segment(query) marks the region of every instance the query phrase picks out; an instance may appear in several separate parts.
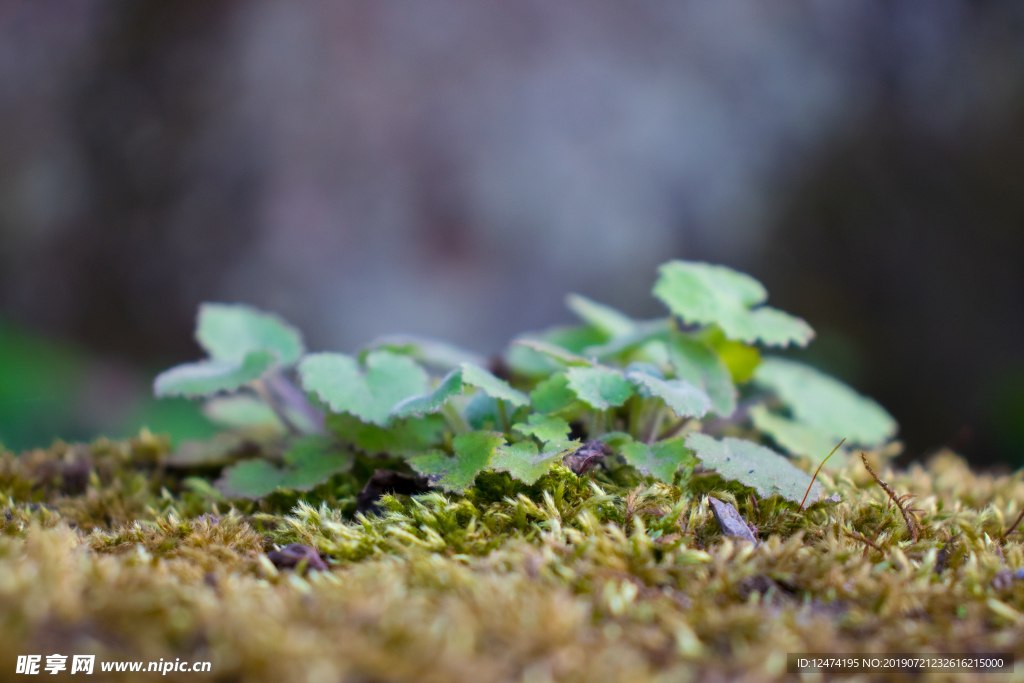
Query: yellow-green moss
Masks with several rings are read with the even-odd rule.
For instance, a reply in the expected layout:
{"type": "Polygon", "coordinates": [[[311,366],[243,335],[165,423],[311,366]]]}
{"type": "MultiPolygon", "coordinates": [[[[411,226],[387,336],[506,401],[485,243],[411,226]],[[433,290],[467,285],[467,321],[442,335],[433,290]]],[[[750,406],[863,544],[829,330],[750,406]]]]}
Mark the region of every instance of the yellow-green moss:
{"type": "MultiPolygon", "coordinates": [[[[999,540],[1024,503],[1024,477],[977,475],[950,453],[904,472],[878,471],[898,494],[915,493],[923,534],[912,543],[902,517],[858,461],[822,480],[826,490],[842,499],[800,512],[777,501],[754,501],[742,490],[699,476],[682,489],[657,483],[626,490],[590,482],[558,467],[536,487],[514,487],[497,477],[460,499],[434,493],[411,499],[384,498],[384,516],[348,519],[336,505],[298,505],[284,515],[270,503],[234,508],[162,469],[167,444],[146,434],[132,441],[72,446],[61,444],[20,457],[0,455],[0,529],[0,670],[13,675],[17,654],[98,654],[98,660],[211,660],[213,674],[168,674],[167,680],[340,681],[604,681],[783,680],[787,652],[1011,652],[1024,656],[1024,582],[1006,574],[1024,567],[1020,533],[999,540]],[[702,493],[712,487],[764,533],[758,547],[722,538],[702,493]],[[301,575],[275,569],[264,552],[293,541],[314,546],[330,559],[332,570],[301,575]]],[[[129,680],[132,674],[110,674],[112,680],[129,680]]]]}

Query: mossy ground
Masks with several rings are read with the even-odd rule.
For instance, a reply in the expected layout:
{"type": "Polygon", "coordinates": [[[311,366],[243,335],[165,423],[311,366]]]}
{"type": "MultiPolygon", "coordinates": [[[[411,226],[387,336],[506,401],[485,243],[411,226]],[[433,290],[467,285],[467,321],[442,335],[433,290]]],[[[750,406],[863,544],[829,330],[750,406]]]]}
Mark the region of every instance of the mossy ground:
{"type": "MultiPolygon", "coordinates": [[[[842,502],[817,504],[801,513],[777,500],[754,501],[745,491],[699,475],[679,487],[644,483],[628,488],[558,469],[531,488],[519,486],[503,475],[485,475],[465,499],[429,494],[412,499],[386,497],[383,516],[351,518],[351,483],[316,490],[305,504],[290,495],[233,508],[194,480],[191,488],[163,466],[167,443],[146,434],[130,442],[100,442],[0,456],[0,492],[6,502],[0,518],[0,677],[10,679],[19,654],[90,654],[101,660],[183,660],[212,662],[212,674],[167,674],[168,680],[275,681],[652,681],[785,679],[787,652],[1012,652],[1024,656],[1024,581],[1012,577],[1024,564],[1020,533],[999,541],[1024,504],[1023,473],[1000,477],[976,474],[951,453],[901,472],[877,468],[898,494],[914,493],[923,532],[915,543],[889,498],[857,461],[822,479],[828,494],[838,493],[842,502]],[[722,538],[703,494],[713,487],[762,532],[758,546],[722,538]],[[308,544],[330,559],[330,571],[303,574],[275,569],[265,552],[292,542],[308,544]]],[[[970,677],[927,674],[930,681],[970,677]]],[[[119,673],[110,680],[130,680],[140,675],[119,673]]]]}

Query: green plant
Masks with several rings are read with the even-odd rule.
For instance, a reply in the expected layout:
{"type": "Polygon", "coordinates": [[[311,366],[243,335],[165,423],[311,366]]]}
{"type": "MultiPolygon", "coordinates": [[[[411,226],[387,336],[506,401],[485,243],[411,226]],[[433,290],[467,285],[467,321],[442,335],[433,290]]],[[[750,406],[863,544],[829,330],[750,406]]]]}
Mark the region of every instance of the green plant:
{"type": "Polygon", "coordinates": [[[669,483],[685,480],[697,466],[755,490],[762,498],[777,495],[796,504],[813,484],[812,501],[822,490],[792,459],[802,457],[819,464],[841,437],[852,446],[876,448],[894,437],[897,425],[884,409],[840,382],[793,360],[762,356],[759,347],[807,346],[815,333],[803,320],[764,305],[768,293],[756,279],[721,266],[674,260],[661,266],[653,294],[670,309],[666,318],[639,321],[582,296],[569,295],[567,303],[582,324],[519,336],[506,350],[499,365],[488,368],[473,354],[439,342],[411,337],[381,338],[356,354],[306,352],[300,333],[280,318],[243,305],[204,304],[199,311],[196,337],[210,358],[167,370],[155,380],[156,395],[203,398],[207,415],[232,429],[264,434],[262,457],[245,459],[225,467],[217,486],[226,496],[260,498],[280,488],[303,491],[353,467],[354,461],[385,455],[407,465],[447,492],[465,493],[483,471],[504,472],[528,486],[589,441],[603,443],[608,477],[649,477],[669,483]],[[764,444],[773,444],[791,457],[784,457],[764,444]]]}

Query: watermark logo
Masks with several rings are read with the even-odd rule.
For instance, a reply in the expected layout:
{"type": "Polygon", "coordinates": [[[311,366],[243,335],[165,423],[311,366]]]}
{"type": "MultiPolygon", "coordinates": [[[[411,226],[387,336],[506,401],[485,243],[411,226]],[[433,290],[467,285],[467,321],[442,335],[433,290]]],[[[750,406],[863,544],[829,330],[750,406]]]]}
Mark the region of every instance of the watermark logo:
{"type": "MultiPolygon", "coordinates": [[[[138,661],[101,661],[99,669],[103,672],[149,672],[163,675],[172,672],[210,673],[212,667],[210,662],[190,662],[177,659],[173,661],[160,659],[159,661],[142,662],[138,661]]],[[[18,655],[15,674],[37,675],[43,673],[54,675],[68,670],[68,656],[59,654],[45,656],[45,666],[43,662],[43,655],[18,655]]],[[[96,655],[72,655],[69,674],[94,674],[96,655]]]]}

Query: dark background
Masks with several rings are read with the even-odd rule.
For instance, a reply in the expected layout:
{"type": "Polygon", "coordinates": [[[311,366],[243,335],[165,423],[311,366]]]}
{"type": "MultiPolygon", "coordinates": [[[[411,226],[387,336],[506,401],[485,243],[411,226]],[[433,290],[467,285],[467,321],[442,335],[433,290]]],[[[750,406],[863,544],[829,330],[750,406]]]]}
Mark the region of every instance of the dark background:
{"type": "Polygon", "coordinates": [[[340,1],[336,0],[183,0],[169,4],[123,0],[0,0],[0,441],[17,448],[150,426],[184,436],[209,431],[190,405],[148,399],[148,383],[159,368],[200,356],[191,336],[196,305],[202,300],[245,301],[280,312],[305,330],[311,348],[352,351],[382,332],[423,332],[490,354],[516,332],[570,321],[561,298],[575,290],[641,317],[661,314],[649,293],[656,265],[673,257],[721,262],[751,273],[767,284],[774,305],[807,318],[820,336],[802,356],[879,399],[900,420],[909,458],[951,445],[980,465],[1024,466],[1024,3],[945,0],[838,2],[531,0],[340,1]]]}

